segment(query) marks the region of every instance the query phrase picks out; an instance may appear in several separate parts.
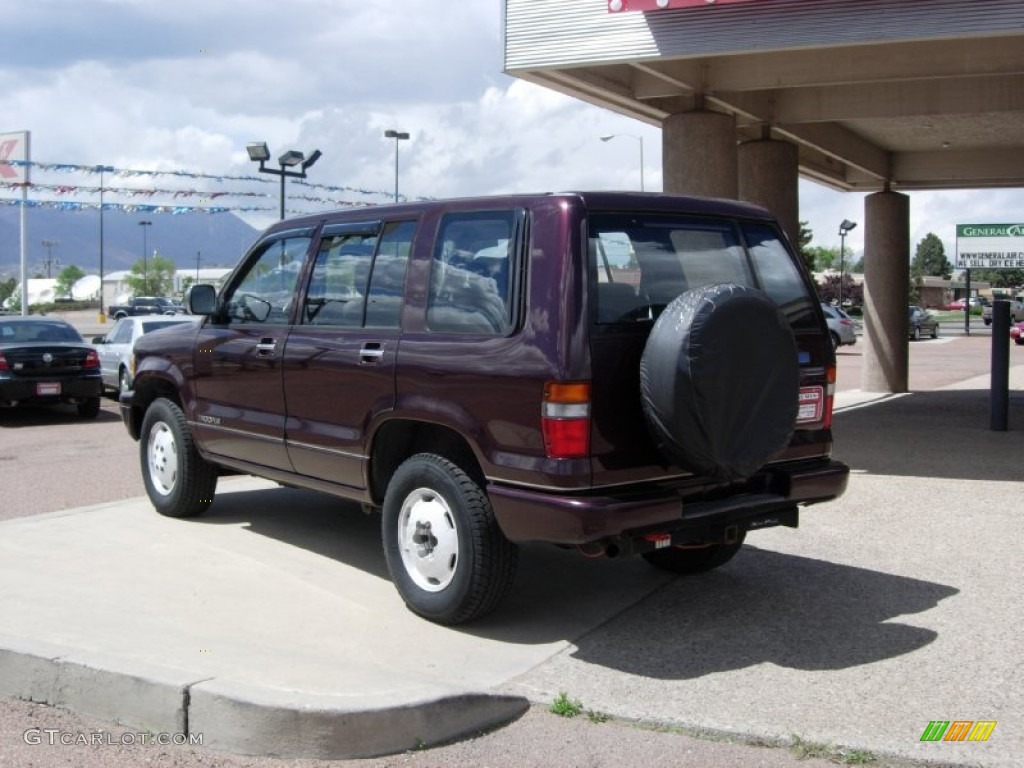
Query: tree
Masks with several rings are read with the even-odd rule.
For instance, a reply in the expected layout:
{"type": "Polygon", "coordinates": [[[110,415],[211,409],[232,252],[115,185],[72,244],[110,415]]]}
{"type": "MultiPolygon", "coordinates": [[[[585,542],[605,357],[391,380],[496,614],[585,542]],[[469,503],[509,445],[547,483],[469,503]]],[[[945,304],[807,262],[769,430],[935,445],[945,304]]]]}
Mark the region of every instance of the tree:
{"type": "Polygon", "coordinates": [[[85,276],[85,272],[80,268],[75,265],[69,265],[58,274],[55,285],[55,297],[70,297],[74,284],[79,280],[85,276]]]}
{"type": "MultiPolygon", "coordinates": [[[[821,301],[828,303],[838,302],[839,297],[840,275],[832,274],[822,278],[817,287],[821,301]]],[[[843,273],[842,278],[842,297],[844,304],[848,301],[855,305],[863,305],[863,286],[855,283],[849,273],[843,273]]]]}
{"type": "Polygon", "coordinates": [[[809,245],[813,238],[813,234],[806,221],[800,221],[797,241],[796,245],[798,253],[803,260],[807,267],[808,271],[815,271],[815,263],[814,254],[809,251],[809,245]]]}
{"type": "Polygon", "coordinates": [[[155,255],[151,258],[135,262],[132,266],[130,275],[124,279],[134,296],[164,296],[170,293],[174,284],[174,278],[177,268],[173,261],[160,255],[155,255]]]}
{"type": "Polygon", "coordinates": [[[839,249],[835,247],[828,248],[820,246],[807,248],[816,271],[823,271],[831,269],[835,269],[839,267],[839,249]]]}
{"type": "Polygon", "coordinates": [[[16,278],[11,277],[7,279],[0,281],[0,303],[13,295],[18,283],[16,278]]]}
{"type": "Polygon", "coordinates": [[[933,233],[928,233],[918,244],[914,258],[911,263],[911,276],[936,276],[948,279],[952,276],[953,267],[946,257],[942,241],[933,233]]]}
{"type": "Polygon", "coordinates": [[[971,269],[971,281],[988,282],[994,288],[1009,288],[1011,289],[1024,286],[1024,270],[1014,269],[982,270],[977,270],[971,269]]]}

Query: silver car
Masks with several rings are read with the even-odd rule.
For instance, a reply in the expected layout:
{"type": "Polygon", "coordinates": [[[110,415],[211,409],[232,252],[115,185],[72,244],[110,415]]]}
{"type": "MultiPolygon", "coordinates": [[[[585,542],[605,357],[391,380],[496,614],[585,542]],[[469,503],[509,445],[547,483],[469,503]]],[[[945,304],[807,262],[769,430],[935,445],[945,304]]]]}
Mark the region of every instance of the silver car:
{"type": "Polygon", "coordinates": [[[822,303],[822,310],[825,316],[835,350],[842,345],[856,345],[856,327],[854,322],[846,312],[830,304],[822,303]]]}
{"type": "Polygon", "coordinates": [[[129,362],[135,341],[143,335],[159,329],[183,323],[200,321],[202,317],[182,315],[177,316],[157,315],[146,315],[119,318],[115,323],[107,335],[94,337],[92,341],[97,351],[101,366],[103,387],[121,392],[131,388],[131,374],[129,362]]]}

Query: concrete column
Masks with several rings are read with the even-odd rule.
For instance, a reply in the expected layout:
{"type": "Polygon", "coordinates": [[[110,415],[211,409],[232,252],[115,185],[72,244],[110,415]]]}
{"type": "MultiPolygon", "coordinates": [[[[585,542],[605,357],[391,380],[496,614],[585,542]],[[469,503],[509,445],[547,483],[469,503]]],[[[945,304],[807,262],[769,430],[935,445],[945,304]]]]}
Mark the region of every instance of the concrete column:
{"type": "Polygon", "coordinates": [[[766,208],[777,217],[794,247],[798,241],[799,230],[798,161],[798,147],[791,142],[767,139],[744,142],[738,149],[738,193],[739,199],[751,202],[766,208]]]}
{"type": "Polygon", "coordinates": [[[734,117],[728,115],[704,111],[695,111],[668,116],[663,122],[663,190],[670,193],[738,199],[736,129],[734,117]]]}
{"type": "Polygon", "coordinates": [[[908,307],[910,239],[909,234],[910,199],[907,195],[885,191],[866,196],[865,203],[864,347],[862,370],[862,387],[865,391],[896,393],[908,391],[908,307]]]}

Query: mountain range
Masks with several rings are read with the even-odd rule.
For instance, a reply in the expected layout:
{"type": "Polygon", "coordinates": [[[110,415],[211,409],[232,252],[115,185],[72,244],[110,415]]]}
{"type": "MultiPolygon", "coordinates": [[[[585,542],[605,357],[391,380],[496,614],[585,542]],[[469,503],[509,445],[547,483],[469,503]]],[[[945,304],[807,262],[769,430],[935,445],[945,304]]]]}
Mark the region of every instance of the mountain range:
{"type": "MultiPolygon", "coordinates": [[[[207,214],[203,213],[154,214],[105,211],[103,215],[103,273],[129,269],[142,258],[144,246],[149,257],[155,253],[172,260],[181,269],[195,269],[197,254],[200,258],[199,267],[233,267],[260,232],[232,213],[207,214]],[[140,226],[141,221],[152,222],[147,226],[140,226]]],[[[62,268],[74,264],[89,274],[99,274],[100,215],[97,210],[65,211],[43,208],[28,208],[26,212],[26,242],[27,268],[30,276],[57,276],[62,268]]],[[[18,205],[0,206],[0,279],[20,275],[20,213],[18,205]]]]}

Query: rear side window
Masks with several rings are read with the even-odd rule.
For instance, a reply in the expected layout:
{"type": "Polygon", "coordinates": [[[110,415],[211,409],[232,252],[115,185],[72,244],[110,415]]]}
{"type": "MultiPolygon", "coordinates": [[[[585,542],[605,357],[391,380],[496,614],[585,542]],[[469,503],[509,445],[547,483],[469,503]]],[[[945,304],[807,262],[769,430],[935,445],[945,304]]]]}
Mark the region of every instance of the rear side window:
{"type": "Polygon", "coordinates": [[[677,296],[691,289],[719,283],[733,283],[763,290],[776,302],[794,326],[816,327],[814,302],[788,252],[773,227],[757,222],[744,222],[738,226],[734,221],[694,217],[636,214],[593,214],[589,220],[588,248],[592,281],[596,286],[596,321],[600,324],[631,323],[653,320],[677,296]]]}
{"type": "Polygon", "coordinates": [[[517,224],[522,215],[514,210],[450,213],[442,218],[433,257],[427,312],[427,326],[432,332],[503,335],[512,331],[511,266],[516,250],[517,224]]]}
{"type": "Polygon", "coordinates": [[[399,328],[406,271],[416,223],[409,221],[388,223],[381,234],[339,234],[322,237],[303,307],[302,322],[311,325],[361,327],[399,328]]]}

